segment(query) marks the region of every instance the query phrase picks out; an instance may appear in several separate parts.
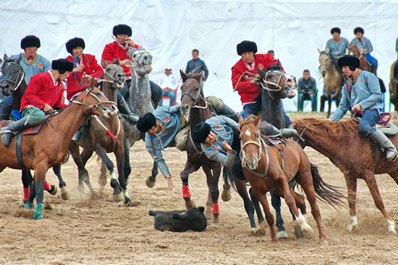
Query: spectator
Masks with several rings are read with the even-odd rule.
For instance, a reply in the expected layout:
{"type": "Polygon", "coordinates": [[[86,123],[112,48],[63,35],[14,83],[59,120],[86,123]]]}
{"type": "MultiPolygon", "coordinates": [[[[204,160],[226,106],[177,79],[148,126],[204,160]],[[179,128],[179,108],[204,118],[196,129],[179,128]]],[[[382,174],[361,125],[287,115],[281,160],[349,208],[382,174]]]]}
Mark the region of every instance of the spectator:
{"type": "Polygon", "coordinates": [[[271,55],[272,58],[275,58],[275,55],[274,50],[268,50],[267,54],[271,55]]]}
{"type": "Polygon", "coordinates": [[[203,73],[204,75],[203,80],[206,81],[208,77],[209,73],[208,69],[204,61],[199,58],[199,50],[197,49],[193,49],[192,52],[192,59],[187,62],[187,67],[186,65],[185,73],[189,74],[196,73],[203,73]]]}
{"type": "Polygon", "coordinates": [[[303,111],[304,100],[311,100],[312,113],[313,112],[315,112],[317,107],[317,92],[316,83],[315,79],[310,76],[310,72],[307,68],[303,72],[303,77],[299,78],[298,85],[297,89],[299,94],[298,95],[298,112],[303,111]]]}
{"type": "Polygon", "coordinates": [[[164,106],[163,97],[168,97],[170,101],[168,106],[174,106],[175,104],[176,94],[177,84],[177,80],[173,75],[171,66],[167,65],[165,68],[164,75],[160,78],[159,83],[159,85],[162,89],[162,99],[160,103],[161,107],[163,104],[164,106]]]}
{"type": "MultiPolygon", "coordinates": [[[[324,112],[325,104],[325,103],[328,99],[326,88],[325,85],[323,88],[323,92],[320,98],[320,112],[324,112]]],[[[331,96],[333,101],[335,98],[335,93],[333,92],[331,96]]]]}

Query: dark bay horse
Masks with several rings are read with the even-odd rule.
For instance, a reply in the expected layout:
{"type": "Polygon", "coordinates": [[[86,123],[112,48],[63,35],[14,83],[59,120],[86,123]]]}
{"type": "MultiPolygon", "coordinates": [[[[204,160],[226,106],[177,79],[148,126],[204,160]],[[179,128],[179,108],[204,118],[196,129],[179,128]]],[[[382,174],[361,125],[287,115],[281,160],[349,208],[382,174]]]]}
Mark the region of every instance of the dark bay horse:
{"type": "MultiPolygon", "coordinates": [[[[95,88],[92,88],[82,93],[71,104],[58,114],[47,119],[44,123],[39,133],[34,135],[23,135],[22,140],[21,149],[23,162],[27,169],[34,169],[34,184],[31,188],[36,195],[36,200],[37,204],[33,215],[35,219],[43,219],[43,198],[44,182],[47,170],[52,166],[60,164],[65,158],[67,154],[69,145],[73,135],[81,125],[86,117],[90,115],[115,115],[117,109],[113,102],[108,101],[101,91],[95,88]]],[[[15,137],[11,139],[10,145],[7,147],[0,143],[0,173],[7,167],[17,169],[21,168],[16,152],[16,140],[15,137]]]]}
{"type": "Polygon", "coordinates": [[[326,90],[328,98],[328,109],[327,116],[329,119],[331,112],[332,94],[335,94],[336,106],[338,106],[341,98],[341,89],[343,81],[342,73],[337,69],[335,64],[333,60],[328,51],[319,51],[319,64],[320,64],[319,68],[321,72],[324,77],[324,83],[326,90]]]}
{"type": "MultiPolygon", "coordinates": [[[[200,144],[194,143],[189,131],[189,135],[187,141],[187,159],[183,170],[180,174],[182,182],[183,197],[187,208],[191,208],[195,206],[192,200],[188,184],[189,174],[197,171],[201,166],[206,175],[206,179],[209,191],[208,198],[206,205],[206,212],[212,211],[213,219],[217,223],[220,211],[218,201],[219,194],[218,183],[222,167],[220,163],[208,159],[204,153],[202,152],[200,144]]],[[[199,123],[213,116],[213,115],[207,102],[204,97],[202,74],[186,74],[180,70],[180,74],[183,81],[181,88],[182,95],[181,98],[181,109],[188,122],[191,129],[199,123]]],[[[224,194],[230,192],[227,190],[223,190],[223,197],[228,197],[228,195],[224,194]]]]}
{"type": "MultiPolygon", "coordinates": [[[[125,160],[124,139],[124,131],[122,122],[116,114],[108,117],[91,116],[87,122],[85,133],[80,138],[78,143],[72,141],[69,147],[72,156],[78,168],[79,178],[79,190],[82,195],[84,189],[83,182],[87,185],[93,197],[94,191],[90,182],[88,172],[85,168],[85,164],[94,152],[99,156],[109,172],[110,178],[110,186],[114,189],[113,196],[115,201],[123,200],[125,204],[131,202],[127,189],[126,178],[124,173],[125,163],[129,163],[129,160],[125,160]],[[115,175],[113,161],[108,157],[107,153],[114,153],[116,159],[118,172],[118,182],[115,175]],[[83,148],[82,152],[79,151],[79,145],[83,148]]],[[[116,104],[117,100],[117,90],[123,87],[126,77],[125,73],[119,65],[113,64],[109,64],[106,68],[102,85],[101,90],[110,101],[116,104]]]]}
{"type": "MultiPolygon", "coordinates": [[[[389,174],[398,185],[398,161],[394,162],[387,161],[383,154],[376,150],[374,145],[366,138],[360,135],[358,121],[355,119],[351,119],[337,122],[328,120],[312,118],[296,119],[293,125],[305,140],[305,145],[309,146],[313,148],[330,159],[333,164],[341,170],[345,178],[348,191],[348,198],[349,212],[351,217],[350,222],[347,228],[350,232],[359,228],[358,223],[356,207],[357,183],[357,179],[363,179],[366,183],[377,207],[386,219],[389,233],[396,234],[395,223],[391,215],[385,208],[379,192],[376,180],[374,174],[389,174]]],[[[389,138],[398,147],[398,135],[389,138]]]]}
{"type": "Polygon", "coordinates": [[[390,103],[391,103],[395,106],[395,110],[398,111],[398,95],[397,91],[398,77],[398,60],[395,60],[392,64],[390,70],[390,103]]]}
{"type": "MultiPolygon", "coordinates": [[[[20,110],[21,99],[26,89],[27,85],[25,79],[25,74],[22,68],[19,63],[22,58],[21,56],[14,60],[9,57],[5,54],[4,57],[4,62],[1,69],[3,79],[0,85],[1,90],[3,95],[7,96],[11,95],[13,104],[12,105],[12,110],[20,110]]],[[[61,198],[65,200],[69,199],[69,194],[66,188],[66,184],[63,179],[61,173],[61,165],[53,165],[53,172],[57,177],[59,182],[59,186],[61,190],[61,198]]],[[[22,169],[22,180],[24,188],[29,188],[32,182],[33,178],[29,169],[22,169]]],[[[0,120],[4,119],[8,120],[9,116],[5,117],[0,117],[0,120]]],[[[51,194],[56,194],[56,187],[55,188],[51,194]]]]}
{"type": "Polygon", "coordinates": [[[264,210],[267,222],[270,229],[272,242],[279,242],[275,232],[274,219],[269,207],[266,195],[269,190],[274,190],[276,194],[284,198],[288,206],[295,216],[297,222],[306,238],[312,238],[314,234],[313,230],[306,220],[306,208],[303,196],[296,196],[296,193],[292,193],[288,183],[293,181],[300,185],[304,192],[310,204],[312,214],[317,224],[319,235],[320,245],[327,245],[326,237],[322,228],[320,211],[316,201],[317,196],[332,206],[340,203],[339,198],[342,195],[330,185],[326,184],[319,175],[313,175],[311,172],[311,166],[307,155],[299,144],[291,140],[287,140],[282,144],[276,146],[271,144],[266,144],[262,137],[258,127],[260,123],[261,117],[257,117],[249,116],[246,120],[240,119],[241,156],[242,166],[245,176],[250,183],[256,197],[260,202],[264,210]]]}

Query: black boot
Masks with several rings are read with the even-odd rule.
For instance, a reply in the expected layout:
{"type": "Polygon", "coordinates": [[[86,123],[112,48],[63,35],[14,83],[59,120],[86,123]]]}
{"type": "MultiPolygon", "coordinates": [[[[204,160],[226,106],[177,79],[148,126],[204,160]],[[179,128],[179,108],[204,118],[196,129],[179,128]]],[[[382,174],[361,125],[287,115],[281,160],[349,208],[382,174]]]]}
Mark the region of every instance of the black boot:
{"type": "Polygon", "coordinates": [[[130,108],[124,98],[123,98],[119,101],[118,102],[118,106],[119,110],[123,115],[124,113],[123,117],[124,115],[128,121],[134,123],[132,124],[136,124],[139,118],[139,116],[135,114],[133,114],[130,108]]]}
{"type": "Polygon", "coordinates": [[[3,145],[7,147],[9,145],[12,135],[16,133],[17,132],[21,131],[30,126],[26,124],[27,122],[27,117],[23,117],[23,118],[17,121],[13,122],[9,122],[8,126],[5,127],[1,129],[1,137],[3,145]]]}
{"type": "Polygon", "coordinates": [[[236,122],[239,122],[239,116],[237,112],[236,112],[227,105],[220,99],[218,97],[212,96],[210,96],[206,98],[206,101],[210,104],[212,108],[216,113],[218,115],[223,115],[229,118],[230,118],[236,122]]]}

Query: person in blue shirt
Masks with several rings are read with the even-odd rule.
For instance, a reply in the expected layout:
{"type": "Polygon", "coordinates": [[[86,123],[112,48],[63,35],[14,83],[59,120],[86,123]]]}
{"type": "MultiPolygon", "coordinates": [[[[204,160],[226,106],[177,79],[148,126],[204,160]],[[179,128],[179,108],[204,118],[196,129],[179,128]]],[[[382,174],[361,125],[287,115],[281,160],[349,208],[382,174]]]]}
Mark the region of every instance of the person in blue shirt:
{"type": "Polygon", "coordinates": [[[364,29],[360,27],[356,27],[354,30],[354,34],[356,37],[351,41],[350,45],[357,45],[368,61],[372,66],[372,72],[377,73],[378,63],[377,59],[370,54],[373,50],[373,48],[372,44],[370,40],[364,36],[364,29]]]}
{"type": "Polygon", "coordinates": [[[347,79],[342,88],[342,97],[339,105],[336,111],[332,115],[329,119],[337,121],[343,118],[347,111],[350,110],[356,116],[361,116],[361,119],[359,123],[359,133],[370,139],[376,144],[386,151],[386,158],[390,161],[396,160],[397,156],[397,150],[393,143],[382,132],[376,128],[376,124],[379,119],[382,108],[382,94],[379,82],[376,76],[372,73],[365,71],[361,71],[359,68],[360,63],[358,58],[348,55],[346,55],[338,60],[339,66],[347,77],[347,79]]]}
{"type": "Polygon", "coordinates": [[[192,59],[188,61],[186,66],[185,73],[187,74],[202,73],[203,75],[203,81],[206,81],[209,75],[209,72],[207,67],[204,61],[199,58],[199,50],[197,49],[193,49],[192,52],[192,59]]]}
{"type": "Polygon", "coordinates": [[[337,62],[338,59],[343,56],[347,54],[347,51],[349,47],[349,41],[345,38],[340,36],[341,32],[341,29],[337,27],[333,27],[330,32],[332,36],[332,38],[327,41],[326,45],[325,50],[328,51],[333,60],[337,62]]]}
{"type": "Polygon", "coordinates": [[[317,94],[318,90],[316,86],[316,82],[314,78],[311,77],[310,72],[307,68],[303,72],[303,77],[300,78],[298,82],[297,88],[298,94],[298,112],[303,111],[304,100],[306,99],[310,99],[311,101],[312,112],[315,112],[317,108],[317,94]]]}
{"type": "Polygon", "coordinates": [[[147,150],[154,160],[162,174],[165,177],[169,190],[172,190],[173,186],[171,173],[162,154],[162,150],[172,144],[175,137],[182,128],[182,117],[179,104],[174,106],[161,106],[157,108],[151,113],[147,113],[140,117],[137,123],[137,129],[146,134],[145,137],[145,145],[147,150]]]}

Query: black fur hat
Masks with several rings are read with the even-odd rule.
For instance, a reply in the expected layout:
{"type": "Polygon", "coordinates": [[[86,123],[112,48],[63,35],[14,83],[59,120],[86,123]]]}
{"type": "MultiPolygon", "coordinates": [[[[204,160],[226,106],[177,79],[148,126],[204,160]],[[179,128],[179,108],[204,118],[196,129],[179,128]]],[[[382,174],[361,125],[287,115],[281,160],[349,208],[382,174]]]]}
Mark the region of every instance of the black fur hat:
{"type": "Polygon", "coordinates": [[[257,53],[257,47],[256,43],[251,41],[245,40],[243,41],[237,45],[237,53],[240,57],[244,52],[253,52],[254,54],[257,53]]]}
{"type": "Polygon", "coordinates": [[[332,34],[336,32],[339,34],[341,34],[341,29],[337,27],[333,27],[330,32],[332,34]]]}
{"type": "Polygon", "coordinates": [[[119,34],[125,34],[129,36],[129,38],[132,34],[132,30],[131,27],[125,24],[119,24],[113,27],[113,35],[115,36],[119,34]]]}
{"type": "Polygon", "coordinates": [[[72,54],[72,50],[76,48],[77,47],[82,47],[83,50],[85,47],[85,43],[83,39],[78,37],[76,37],[69,40],[68,41],[65,45],[66,46],[66,50],[71,54],[72,54]]]}
{"type": "Polygon", "coordinates": [[[364,29],[360,27],[356,27],[354,30],[354,35],[359,32],[362,32],[360,33],[364,34],[364,29]]]}
{"type": "Polygon", "coordinates": [[[199,143],[203,143],[209,135],[211,130],[211,129],[210,125],[209,125],[203,121],[202,121],[193,128],[192,129],[191,133],[192,135],[192,140],[195,142],[199,143]]]}
{"type": "Polygon", "coordinates": [[[140,117],[137,123],[137,129],[140,131],[145,133],[146,132],[152,128],[155,125],[156,121],[156,117],[151,113],[147,113],[140,117]]]}
{"type": "Polygon", "coordinates": [[[29,35],[25,37],[21,40],[21,48],[25,50],[26,48],[31,47],[35,47],[40,48],[41,45],[40,40],[39,38],[34,35],[29,35]]]}
{"type": "Polygon", "coordinates": [[[351,71],[353,71],[357,68],[359,68],[360,62],[358,58],[354,56],[348,55],[346,55],[338,59],[338,64],[339,68],[342,68],[344,66],[348,66],[351,71]]]}
{"type": "Polygon", "coordinates": [[[67,71],[71,72],[73,69],[73,63],[68,61],[69,60],[63,59],[56,59],[58,60],[53,60],[51,66],[53,70],[58,70],[61,75],[67,71]]]}

